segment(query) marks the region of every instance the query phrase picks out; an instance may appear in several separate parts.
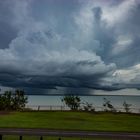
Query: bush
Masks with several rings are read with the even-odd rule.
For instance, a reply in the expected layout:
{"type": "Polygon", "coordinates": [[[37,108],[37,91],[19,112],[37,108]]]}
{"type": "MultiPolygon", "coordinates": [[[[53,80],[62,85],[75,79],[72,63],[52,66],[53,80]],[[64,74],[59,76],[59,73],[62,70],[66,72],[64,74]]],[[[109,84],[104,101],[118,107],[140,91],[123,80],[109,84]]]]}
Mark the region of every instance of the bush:
{"type": "Polygon", "coordinates": [[[95,112],[95,109],[92,104],[91,104],[87,102],[83,103],[83,108],[86,112],[87,111],[95,112]]]}
{"type": "Polygon", "coordinates": [[[112,105],[111,101],[110,101],[105,98],[104,99],[103,107],[105,108],[105,112],[106,111],[116,112],[116,110],[114,106],[112,105]]]}
{"type": "Polygon", "coordinates": [[[0,110],[22,110],[24,109],[28,99],[25,95],[25,92],[22,90],[16,90],[13,94],[12,91],[7,91],[2,95],[0,95],[0,110]]]}
{"type": "Polygon", "coordinates": [[[81,100],[79,96],[71,95],[67,95],[63,97],[62,102],[63,102],[72,110],[78,110],[79,109],[81,100]]]}
{"type": "Polygon", "coordinates": [[[133,105],[126,103],[124,100],[123,106],[126,113],[130,113],[130,106],[131,106],[133,105]]]}

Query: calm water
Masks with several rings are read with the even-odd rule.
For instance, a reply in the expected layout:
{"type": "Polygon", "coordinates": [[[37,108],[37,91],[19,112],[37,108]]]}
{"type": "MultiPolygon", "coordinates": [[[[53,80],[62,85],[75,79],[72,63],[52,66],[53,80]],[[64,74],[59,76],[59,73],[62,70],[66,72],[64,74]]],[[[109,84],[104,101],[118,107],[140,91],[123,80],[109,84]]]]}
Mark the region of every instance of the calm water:
{"type": "MultiPolygon", "coordinates": [[[[103,102],[104,102],[103,98],[105,98],[111,101],[112,104],[116,107],[122,107],[123,102],[125,101],[130,104],[132,104],[132,106],[130,107],[136,108],[140,108],[140,96],[80,96],[80,97],[82,101],[82,102],[86,102],[91,103],[95,106],[102,106],[103,102]]],[[[39,96],[34,95],[30,95],[29,97],[28,95],[28,105],[63,105],[63,102],[62,104],[61,99],[64,97],[62,96],[43,96],[37,95],[39,96]]]]}

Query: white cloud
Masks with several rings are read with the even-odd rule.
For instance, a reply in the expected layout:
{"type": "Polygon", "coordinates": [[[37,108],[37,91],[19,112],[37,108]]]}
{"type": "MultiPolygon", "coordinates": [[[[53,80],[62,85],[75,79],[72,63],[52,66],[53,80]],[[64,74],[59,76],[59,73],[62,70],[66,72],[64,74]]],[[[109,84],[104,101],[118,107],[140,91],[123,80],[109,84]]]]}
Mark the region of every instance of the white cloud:
{"type": "Polygon", "coordinates": [[[135,0],[126,0],[122,1],[117,7],[116,5],[112,6],[108,5],[110,6],[104,6],[102,7],[103,11],[103,12],[102,18],[107,21],[108,26],[113,26],[121,23],[122,22],[126,21],[126,19],[131,15],[131,11],[133,8],[134,10],[137,4],[135,0]]]}
{"type": "Polygon", "coordinates": [[[36,28],[32,33],[32,31],[24,32],[24,34],[19,34],[19,36],[13,40],[9,46],[9,48],[4,50],[0,50],[0,56],[2,57],[3,63],[0,63],[1,67],[4,65],[8,67],[8,65],[12,65],[17,66],[14,68],[19,68],[24,74],[29,73],[27,74],[49,75],[66,74],[67,72],[75,75],[81,73],[81,74],[90,75],[98,73],[103,73],[112,70],[113,65],[105,65],[99,56],[97,56],[94,52],[90,52],[85,50],[80,50],[69,45],[69,42],[66,42],[68,44],[65,44],[65,39],[64,41],[60,36],[60,38],[54,37],[55,38],[50,38],[45,34],[44,30],[38,32],[36,28]],[[74,71],[71,71],[73,67],[74,71]],[[7,60],[6,62],[4,61],[7,60]],[[11,64],[8,63],[10,62],[11,64]]]}
{"type": "Polygon", "coordinates": [[[129,49],[132,43],[133,43],[133,39],[129,36],[125,35],[122,35],[118,36],[118,37],[115,44],[113,46],[112,51],[112,55],[116,55],[122,53],[128,49],[129,49]]]}
{"type": "Polygon", "coordinates": [[[113,74],[115,75],[119,78],[120,78],[123,83],[127,84],[139,84],[140,82],[140,78],[139,79],[138,81],[138,77],[140,77],[140,69],[140,64],[136,64],[138,65],[135,65],[126,69],[115,70],[117,71],[113,74]],[[137,80],[137,83],[136,82],[137,80]]]}
{"type": "MultiPolygon", "coordinates": [[[[37,21],[31,16],[30,12],[30,8],[31,0],[20,2],[15,0],[12,7],[14,16],[13,25],[17,26],[19,31],[17,37],[10,42],[9,48],[4,50],[0,50],[0,57],[3,62],[4,63],[0,63],[0,67],[4,67],[6,68],[10,66],[23,73],[24,74],[51,75],[80,75],[94,75],[100,73],[107,73],[112,70],[115,65],[113,64],[106,65],[96,53],[92,51],[86,49],[86,45],[84,48],[80,47],[84,42],[84,46],[91,38],[92,28],[93,27],[92,23],[93,11],[87,8],[80,11],[80,18],[75,18],[76,23],[80,26],[81,30],[84,30],[82,34],[79,31],[75,34],[79,38],[67,38],[62,36],[54,31],[50,30],[50,28],[43,22],[37,21]],[[81,39],[81,34],[83,37],[81,39]]],[[[96,39],[93,44],[98,46],[96,39]]]]}

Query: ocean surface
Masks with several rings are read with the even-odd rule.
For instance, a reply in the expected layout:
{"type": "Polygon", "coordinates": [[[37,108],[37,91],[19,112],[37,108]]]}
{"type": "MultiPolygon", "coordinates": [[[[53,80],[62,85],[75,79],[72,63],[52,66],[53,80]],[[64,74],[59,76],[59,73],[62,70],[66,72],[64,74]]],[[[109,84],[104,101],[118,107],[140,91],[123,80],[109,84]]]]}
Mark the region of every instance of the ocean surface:
{"type": "MultiPolygon", "coordinates": [[[[112,105],[115,107],[123,107],[123,102],[125,101],[127,103],[133,105],[130,107],[135,108],[139,108],[140,110],[140,96],[118,96],[114,95],[112,96],[108,95],[110,96],[80,96],[81,100],[81,102],[87,102],[93,104],[93,106],[95,106],[102,107],[102,106],[104,102],[104,98],[105,98],[110,101],[111,101],[112,105]]],[[[64,97],[62,96],[51,96],[35,95],[29,95],[28,98],[28,105],[45,106],[45,105],[48,106],[57,106],[64,105],[64,103],[60,100],[64,97]]]]}

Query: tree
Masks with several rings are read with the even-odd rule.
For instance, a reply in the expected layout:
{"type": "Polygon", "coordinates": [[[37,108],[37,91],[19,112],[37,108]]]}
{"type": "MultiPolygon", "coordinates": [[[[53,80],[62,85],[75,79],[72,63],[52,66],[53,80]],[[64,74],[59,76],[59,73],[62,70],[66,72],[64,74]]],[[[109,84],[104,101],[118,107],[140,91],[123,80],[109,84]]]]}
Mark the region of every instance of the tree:
{"type": "Polygon", "coordinates": [[[12,99],[13,105],[13,109],[16,110],[20,110],[24,109],[28,99],[25,95],[25,92],[22,90],[16,90],[14,95],[13,96],[13,101],[12,99]]]}
{"type": "Polygon", "coordinates": [[[0,95],[0,110],[4,110],[4,99],[2,95],[0,95]]]}
{"type": "Polygon", "coordinates": [[[78,110],[79,109],[81,100],[79,96],[71,95],[67,95],[63,97],[62,102],[63,102],[72,110],[78,110]]]}
{"type": "Polygon", "coordinates": [[[105,111],[109,111],[116,112],[116,110],[114,106],[112,105],[110,101],[105,98],[104,97],[104,101],[103,106],[105,107],[105,111]]]}
{"type": "Polygon", "coordinates": [[[126,112],[127,113],[131,112],[130,111],[130,106],[131,106],[133,105],[129,104],[124,101],[123,105],[124,109],[126,112]]]}
{"type": "Polygon", "coordinates": [[[20,110],[24,109],[24,108],[26,104],[28,99],[25,95],[25,92],[22,90],[16,90],[16,91],[12,93],[12,91],[4,91],[6,92],[2,95],[0,95],[0,110],[20,110]]]}
{"type": "Polygon", "coordinates": [[[10,91],[6,91],[3,96],[2,98],[3,102],[3,109],[6,110],[11,110],[12,108],[12,92],[10,91]]]}
{"type": "Polygon", "coordinates": [[[84,104],[83,102],[83,107],[85,111],[91,111],[95,112],[95,109],[92,104],[91,104],[87,102],[85,102],[84,104]]]}

